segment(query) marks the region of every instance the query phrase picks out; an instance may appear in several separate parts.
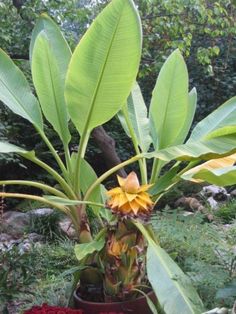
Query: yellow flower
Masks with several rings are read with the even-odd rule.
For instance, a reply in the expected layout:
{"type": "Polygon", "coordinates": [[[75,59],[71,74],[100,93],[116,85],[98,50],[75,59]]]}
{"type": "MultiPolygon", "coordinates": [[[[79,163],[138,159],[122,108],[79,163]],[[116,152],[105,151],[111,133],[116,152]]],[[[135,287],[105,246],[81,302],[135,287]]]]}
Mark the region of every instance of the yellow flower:
{"type": "Polygon", "coordinates": [[[124,178],[117,176],[120,187],[117,187],[107,192],[108,196],[110,197],[107,203],[107,205],[111,208],[113,212],[123,215],[132,216],[145,216],[149,215],[153,207],[153,203],[149,195],[146,191],[152,186],[147,184],[140,186],[139,181],[135,172],[131,172],[126,178],[124,178]]]}
{"type": "Polygon", "coordinates": [[[108,254],[113,256],[117,258],[119,258],[121,255],[122,254],[126,252],[128,248],[128,244],[124,243],[121,241],[117,241],[114,236],[111,239],[111,240],[108,247],[108,254]]]}

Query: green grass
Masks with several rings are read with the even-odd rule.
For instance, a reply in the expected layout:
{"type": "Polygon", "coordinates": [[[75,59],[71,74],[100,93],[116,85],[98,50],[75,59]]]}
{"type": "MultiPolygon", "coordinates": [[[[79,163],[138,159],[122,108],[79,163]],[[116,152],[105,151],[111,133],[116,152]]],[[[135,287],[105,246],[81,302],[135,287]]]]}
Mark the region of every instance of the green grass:
{"type": "Polygon", "coordinates": [[[236,242],[236,225],[232,225],[230,229],[225,229],[222,225],[213,223],[209,224],[204,221],[204,216],[198,214],[194,216],[183,217],[178,211],[166,212],[157,215],[153,219],[153,224],[155,231],[158,236],[160,243],[185,272],[189,275],[198,291],[206,307],[210,309],[223,302],[225,306],[232,306],[231,299],[218,300],[216,296],[218,290],[223,288],[233,281],[236,275],[236,270],[235,255],[232,250],[236,242]]]}
{"type": "Polygon", "coordinates": [[[233,201],[228,202],[220,207],[215,213],[216,217],[220,218],[221,221],[225,223],[229,223],[233,220],[236,219],[236,199],[231,200],[233,201]]]}

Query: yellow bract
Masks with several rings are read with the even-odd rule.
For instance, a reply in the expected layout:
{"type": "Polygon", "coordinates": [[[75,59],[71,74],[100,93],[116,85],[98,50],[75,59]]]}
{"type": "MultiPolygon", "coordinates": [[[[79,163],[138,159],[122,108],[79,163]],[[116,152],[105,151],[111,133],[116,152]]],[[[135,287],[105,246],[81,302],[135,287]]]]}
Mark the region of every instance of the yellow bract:
{"type": "Polygon", "coordinates": [[[139,181],[135,172],[131,172],[126,178],[122,178],[118,176],[118,180],[120,187],[117,187],[107,192],[107,193],[110,198],[107,203],[110,208],[116,213],[123,215],[139,216],[148,215],[151,211],[153,204],[149,194],[146,191],[151,187],[148,184],[140,186],[139,181]]]}
{"type": "Polygon", "coordinates": [[[108,248],[108,254],[109,254],[117,258],[119,258],[121,255],[122,254],[126,252],[128,248],[128,244],[121,242],[123,241],[118,241],[114,238],[116,237],[112,237],[111,241],[108,248]]]}

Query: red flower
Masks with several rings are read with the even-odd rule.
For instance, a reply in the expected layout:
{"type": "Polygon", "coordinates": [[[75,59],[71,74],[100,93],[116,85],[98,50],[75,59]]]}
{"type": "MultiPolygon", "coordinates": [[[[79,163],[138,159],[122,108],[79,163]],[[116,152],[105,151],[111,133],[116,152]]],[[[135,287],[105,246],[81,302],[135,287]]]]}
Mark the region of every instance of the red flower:
{"type": "Polygon", "coordinates": [[[98,314],[125,314],[122,312],[115,312],[111,311],[113,312],[101,312],[98,314]]]}
{"type": "MultiPolygon", "coordinates": [[[[67,308],[52,306],[50,306],[46,304],[41,305],[43,306],[34,306],[30,309],[24,312],[24,314],[83,314],[85,313],[81,310],[79,310],[67,308]]],[[[118,313],[121,314],[123,313],[118,313]]]]}

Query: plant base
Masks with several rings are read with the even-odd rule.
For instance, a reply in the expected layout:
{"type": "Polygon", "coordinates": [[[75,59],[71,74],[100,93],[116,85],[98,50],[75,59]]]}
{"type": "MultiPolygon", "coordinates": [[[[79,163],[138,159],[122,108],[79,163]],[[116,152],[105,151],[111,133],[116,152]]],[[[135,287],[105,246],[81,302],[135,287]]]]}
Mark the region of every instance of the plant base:
{"type": "MultiPolygon", "coordinates": [[[[79,295],[79,289],[77,289],[74,293],[74,300],[75,308],[78,308],[84,310],[84,314],[98,314],[102,313],[133,314],[152,314],[152,312],[149,307],[147,303],[146,298],[145,296],[142,296],[136,299],[128,301],[121,302],[105,303],[91,302],[82,300],[79,295]]],[[[148,293],[148,297],[153,301],[151,302],[156,302],[156,297],[155,295],[152,291],[148,293]]]]}

